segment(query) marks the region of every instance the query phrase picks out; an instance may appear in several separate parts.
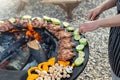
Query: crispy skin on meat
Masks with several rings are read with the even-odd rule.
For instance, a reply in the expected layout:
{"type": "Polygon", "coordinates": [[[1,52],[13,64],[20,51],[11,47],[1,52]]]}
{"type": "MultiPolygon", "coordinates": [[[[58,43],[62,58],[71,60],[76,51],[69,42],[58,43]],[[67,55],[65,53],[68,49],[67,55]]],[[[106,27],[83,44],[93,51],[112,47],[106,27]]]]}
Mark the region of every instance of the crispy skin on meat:
{"type": "Polygon", "coordinates": [[[64,47],[65,49],[69,49],[73,47],[75,44],[74,42],[70,42],[66,43],[65,42],[61,42],[60,44],[59,42],[59,47],[64,47]]]}
{"type": "Polygon", "coordinates": [[[43,28],[45,25],[45,21],[44,20],[40,20],[36,18],[32,21],[32,23],[33,27],[38,28],[43,28]],[[44,26],[43,27],[43,25],[44,25],[44,26]]]}
{"type": "Polygon", "coordinates": [[[16,18],[16,20],[14,24],[14,26],[23,27],[27,27],[27,23],[29,23],[29,20],[27,19],[23,20],[19,18],[16,18]]]}
{"type": "Polygon", "coordinates": [[[72,33],[68,32],[66,32],[63,30],[58,32],[54,35],[58,38],[57,39],[61,40],[60,39],[66,38],[70,38],[72,35],[72,33]]]}
{"type": "Polygon", "coordinates": [[[65,49],[61,50],[58,54],[58,60],[66,61],[69,60],[74,56],[75,56],[75,53],[72,52],[68,49],[65,49]]]}
{"type": "MultiPolygon", "coordinates": [[[[59,51],[58,49],[58,53],[65,49],[64,47],[58,47],[59,51]]],[[[69,48],[69,52],[70,50],[72,53],[73,49],[74,48],[69,48]]]]}
{"type": "Polygon", "coordinates": [[[12,23],[8,21],[3,22],[5,23],[0,23],[0,32],[4,32],[9,30],[13,28],[14,27],[12,23]]]}
{"type": "Polygon", "coordinates": [[[59,43],[63,43],[61,42],[67,43],[71,41],[71,37],[67,38],[64,38],[60,40],[59,39],[59,43]]]}

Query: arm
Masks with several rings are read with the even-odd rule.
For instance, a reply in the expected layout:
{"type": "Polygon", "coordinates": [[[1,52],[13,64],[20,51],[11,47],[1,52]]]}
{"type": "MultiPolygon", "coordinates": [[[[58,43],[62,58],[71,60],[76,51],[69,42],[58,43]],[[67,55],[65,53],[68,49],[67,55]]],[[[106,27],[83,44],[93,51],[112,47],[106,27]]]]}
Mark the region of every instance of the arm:
{"type": "Polygon", "coordinates": [[[110,17],[98,20],[95,21],[98,23],[99,23],[99,27],[109,27],[120,26],[120,14],[110,17]]]}
{"type": "Polygon", "coordinates": [[[90,11],[88,15],[88,19],[93,20],[99,19],[98,18],[99,16],[102,12],[115,6],[116,0],[105,0],[105,2],[104,2],[97,7],[91,10],[90,11]]]}
{"type": "Polygon", "coordinates": [[[110,17],[97,20],[93,21],[90,21],[83,24],[81,24],[80,28],[80,32],[83,32],[81,33],[92,31],[97,29],[101,27],[112,27],[116,26],[119,27],[120,25],[120,14],[110,17]]]}
{"type": "Polygon", "coordinates": [[[97,7],[101,7],[101,10],[104,11],[111,8],[115,6],[116,0],[107,0],[104,2],[99,6],[97,7]]]}

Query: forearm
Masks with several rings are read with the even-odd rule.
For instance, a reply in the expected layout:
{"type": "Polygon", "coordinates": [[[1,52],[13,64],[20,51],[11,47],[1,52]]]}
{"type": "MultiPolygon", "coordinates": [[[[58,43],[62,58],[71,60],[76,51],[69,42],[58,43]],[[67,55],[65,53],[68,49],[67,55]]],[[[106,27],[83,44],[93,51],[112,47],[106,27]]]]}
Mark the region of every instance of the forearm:
{"type": "Polygon", "coordinates": [[[96,20],[96,23],[101,27],[109,27],[120,26],[120,14],[107,18],[96,20]]]}
{"type": "Polygon", "coordinates": [[[102,12],[111,8],[115,6],[116,4],[116,0],[105,0],[105,2],[104,2],[97,7],[100,7],[102,12]]]}

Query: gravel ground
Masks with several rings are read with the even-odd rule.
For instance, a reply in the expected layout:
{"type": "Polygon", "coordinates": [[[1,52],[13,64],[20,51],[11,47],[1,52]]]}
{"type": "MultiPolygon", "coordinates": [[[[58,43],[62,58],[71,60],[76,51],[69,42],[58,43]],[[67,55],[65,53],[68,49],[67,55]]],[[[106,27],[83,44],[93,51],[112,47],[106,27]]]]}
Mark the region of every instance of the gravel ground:
{"type": "MultiPolygon", "coordinates": [[[[108,58],[108,50],[107,52],[108,47],[108,43],[109,29],[107,28],[104,29],[100,28],[100,29],[93,31],[94,32],[85,33],[85,35],[88,40],[90,48],[90,58],[87,66],[83,72],[76,80],[111,80],[110,72],[110,68],[108,58]]],[[[17,16],[21,16],[26,14],[34,16],[41,16],[45,15],[58,18],[59,19],[63,21],[70,21],[66,19],[66,14],[62,9],[57,6],[51,5],[44,5],[40,4],[39,0],[30,0],[30,2],[26,5],[25,10],[18,14],[17,15],[16,10],[18,6],[20,1],[18,0],[0,0],[0,20],[4,19],[8,19],[8,18],[17,16]]],[[[83,0],[83,2],[73,11],[74,17],[72,21],[70,22],[73,26],[78,27],[78,25],[79,25],[84,22],[87,21],[87,17],[86,17],[89,10],[95,7],[99,4],[105,0],[83,0]]],[[[106,17],[108,16],[115,15],[116,13],[115,8],[112,9],[102,14],[100,18],[106,17]]]]}

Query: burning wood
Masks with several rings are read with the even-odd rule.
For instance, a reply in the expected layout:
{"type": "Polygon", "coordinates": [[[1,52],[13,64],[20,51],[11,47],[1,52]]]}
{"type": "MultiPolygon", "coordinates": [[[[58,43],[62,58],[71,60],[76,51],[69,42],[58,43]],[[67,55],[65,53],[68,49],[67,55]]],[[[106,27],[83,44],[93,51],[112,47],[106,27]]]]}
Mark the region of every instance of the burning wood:
{"type": "Polygon", "coordinates": [[[27,24],[28,30],[26,33],[26,37],[27,35],[28,37],[33,38],[39,41],[40,43],[41,39],[39,35],[33,28],[32,24],[29,23],[27,24]]]}
{"type": "Polygon", "coordinates": [[[37,40],[33,40],[33,41],[27,43],[28,47],[29,45],[31,55],[35,58],[35,60],[39,63],[46,61],[47,61],[47,57],[45,53],[37,40]]]}

